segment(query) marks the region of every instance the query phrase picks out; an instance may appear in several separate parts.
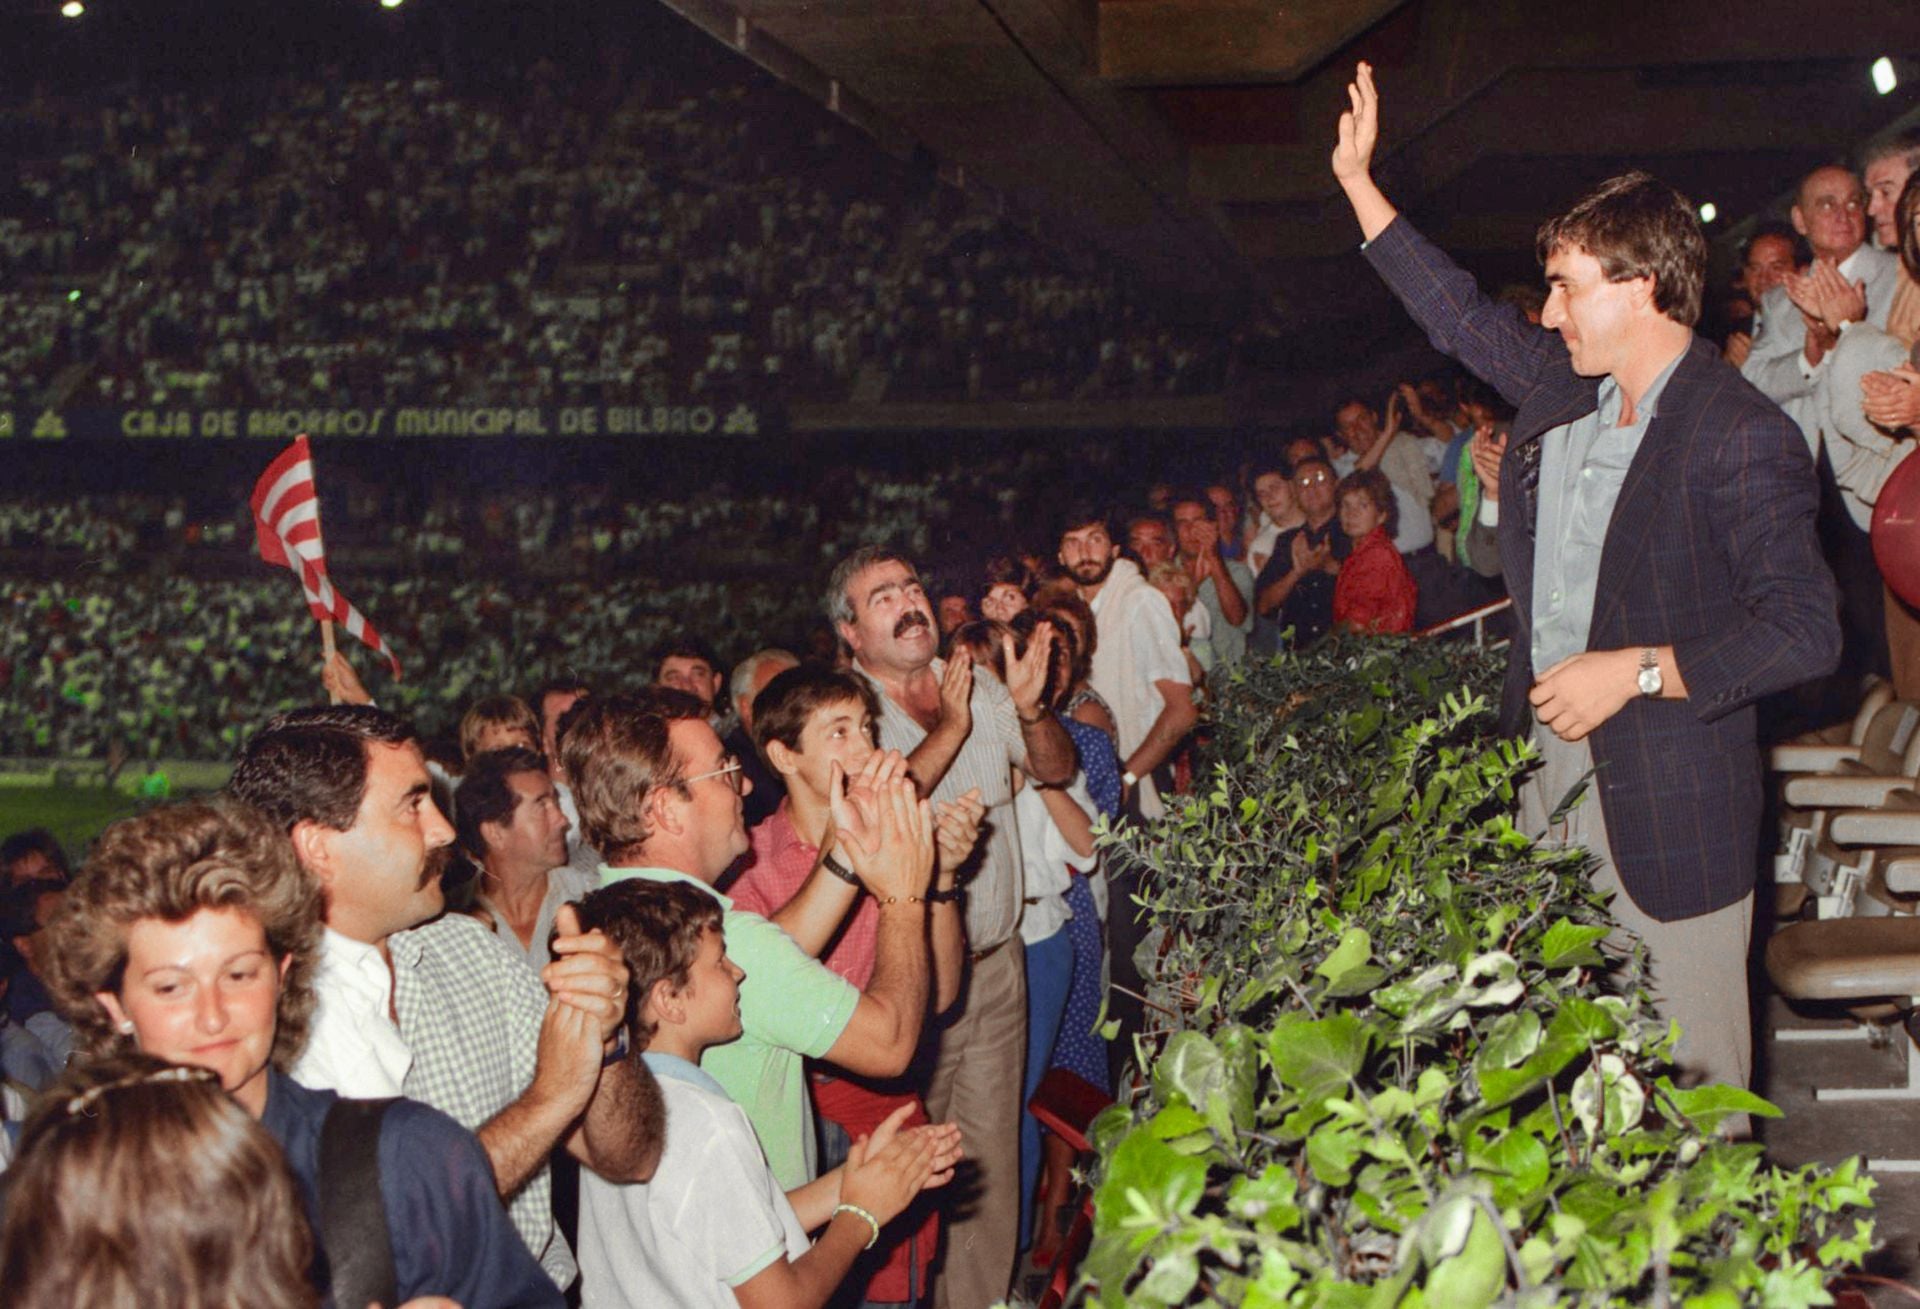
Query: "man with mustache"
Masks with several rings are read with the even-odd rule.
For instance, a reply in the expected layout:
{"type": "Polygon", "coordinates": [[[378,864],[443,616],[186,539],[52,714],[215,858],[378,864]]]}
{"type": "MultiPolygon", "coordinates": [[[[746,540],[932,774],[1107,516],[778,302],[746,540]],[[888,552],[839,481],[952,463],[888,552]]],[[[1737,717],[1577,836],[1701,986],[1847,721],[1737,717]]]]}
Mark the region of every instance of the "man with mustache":
{"type": "Polygon", "coordinates": [[[659,1089],[639,1060],[607,1059],[625,1011],[627,975],[617,948],[599,933],[581,933],[571,905],[558,910],[551,962],[539,975],[476,920],[445,914],[441,884],[455,833],[434,804],[424,758],[410,723],[367,704],[293,710],[272,718],[245,748],[227,790],[287,829],[300,862],[325,888],[326,925],[315,981],[318,1004],[309,1041],[292,1073],[301,1084],[360,1099],[405,1095],[438,1108],[479,1136],[517,1231],[561,1290],[578,1275],[572,1255],[553,1222],[548,1157],[558,1144],[611,1181],[646,1181],[660,1156],[664,1126],[659,1089]]]}
{"type": "Polygon", "coordinates": [[[1014,1270],[1019,1208],[1018,1140],[1027,1009],[1023,953],[1017,936],[1026,890],[1013,810],[1012,769],[1017,766],[1042,786],[1068,783],[1078,766],[1072,739],[1043,701],[1052,647],[1052,628],[1042,622],[1018,659],[1006,641],[1007,683],[975,674],[971,658],[961,649],[944,664],[936,658],[938,642],[931,604],[912,562],[880,547],[864,547],[841,561],[832,574],[825,601],[828,614],[853,654],[854,668],[880,696],[879,746],[904,753],[923,796],[950,805],[975,788],[987,809],[981,853],[954,890],[929,893],[935,903],[962,896],[971,966],[956,1011],[942,1022],[936,1068],[924,1102],[933,1121],[958,1123],[977,1170],[978,1200],[947,1223],[945,1262],[934,1289],[936,1309],[971,1309],[1005,1299],[1014,1270]]]}

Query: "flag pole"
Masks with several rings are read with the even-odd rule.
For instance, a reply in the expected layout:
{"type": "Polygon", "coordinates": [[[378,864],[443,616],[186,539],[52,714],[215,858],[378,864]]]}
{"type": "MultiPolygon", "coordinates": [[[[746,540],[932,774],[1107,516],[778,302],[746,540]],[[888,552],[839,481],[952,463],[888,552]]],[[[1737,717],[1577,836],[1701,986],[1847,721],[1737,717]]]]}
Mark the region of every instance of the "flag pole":
{"type": "MultiPolygon", "coordinates": [[[[323,668],[330,668],[336,653],[334,622],[330,619],[325,619],[320,622],[324,661],[323,668]]],[[[340,703],[340,696],[329,687],[329,695],[330,703],[336,704],[340,703]]]]}

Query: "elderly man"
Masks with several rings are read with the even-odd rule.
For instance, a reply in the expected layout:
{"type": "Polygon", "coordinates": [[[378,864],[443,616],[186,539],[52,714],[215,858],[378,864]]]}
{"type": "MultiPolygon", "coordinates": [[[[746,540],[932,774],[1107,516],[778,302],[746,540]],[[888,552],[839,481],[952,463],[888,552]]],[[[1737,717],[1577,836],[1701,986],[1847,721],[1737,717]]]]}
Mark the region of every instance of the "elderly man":
{"type": "Polygon", "coordinates": [[[941,802],[958,802],[971,790],[986,807],[988,827],[978,868],[965,887],[965,923],[972,965],[956,1014],[944,1024],[926,1104],[932,1120],[958,1123],[979,1171],[979,1196],[969,1212],[956,1216],[948,1228],[946,1261],[936,1285],[936,1304],[950,1309],[989,1305],[1007,1296],[1017,1251],[1020,1088],[1027,1013],[1023,961],[1017,933],[1026,891],[1013,809],[1012,768],[1043,784],[1065,784],[1076,770],[1076,752],[1065,728],[1042,704],[1053,634],[1043,622],[1019,659],[1008,650],[1006,684],[975,674],[969,656],[938,660],[931,604],[914,566],[899,554],[866,546],[841,561],[831,576],[826,598],[828,613],[853,655],[854,668],[878,693],[880,746],[904,753],[924,795],[941,802]]]}
{"type": "Polygon", "coordinates": [[[786,793],[784,781],[776,771],[770,768],[755,745],[753,736],[754,700],[767,684],[782,672],[799,664],[798,658],[786,649],[766,648],[748,655],[736,664],[729,678],[729,695],[736,723],[724,738],[727,747],[742,763],[744,775],[751,784],[744,801],[744,822],[750,830],[773,813],[786,793]]]}
{"type": "Polygon", "coordinates": [[[1676,1058],[1684,1074],[1744,1085],[1752,1066],[1746,971],[1762,801],[1754,701],[1833,667],[1838,653],[1833,584],[1814,535],[1817,487],[1804,444],[1776,407],[1739,381],[1712,346],[1694,336],[1705,278],[1706,243],[1689,202],[1643,172],[1611,178],[1541,229],[1536,242],[1550,290],[1539,328],[1490,298],[1397,212],[1370,176],[1379,112],[1370,67],[1360,64],[1331,160],[1360,225],[1366,258],[1433,341],[1519,407],[1498,471],[1498,542],[1517,622],[1502,705],[1504,726],[1518,732],[1530,717],[1543,764],[1523,788],[1522,820],[1548,839],[1586,846],[1621,930],[1646,942],[1656,1006],[1684,1029],[1676,1058]],[[1559,801],[1589,775],[1596,780],[1585,802],[1563,814],[1559,801]]]}
{"type": "MultiPolygon", "coordinates": [[[[1913,366],[1912,352],[1920,335],[1920,288],[1902,261],[1883,327],[1871,323],[1835,321],[1836,345],[1817,370],[1811,409],[1821,424],[1824,457],[1851,525],[1839,529],[1846,553],[1842,567],[1846,614],[1855,643],[1870,642],[1874,655],[1884,654],[1900,697],[1920,696],[1920,617],[1882,585],[1867,535],[1882,486],[1914,448],[1913,434],[1920,425],[1920,371],[1913,366]]],[[[1920,164],[1920,129],[1912,128],[1871,141],[1861,153],[1875,238],[1883,249],[1898,250],[1903,236],[1897,222],[1897,202],[1920,164]]]]}
{"type": "Polygon", "coordinates": [[[1868,197],[1858,177],[1845,167],[1830,165],[1816,169],[1803,179],[1790,212],[1793,228],[1807,240],[1814,259],[1806,274],[1790,273],[1759,304],[1760,331],[1740,371],[1762,391],[1783,406],[1800,426],[1812,451],[1817,451],[1820,423],[1812,402],[1814,371],[1837,342],[1839,323],[1865,321],[1884,328],[1897,280],[1898,261],[1893,255],[1866,244],[1868,197]]]}
{"type": "Polygon", "coordinates": [[[287,830],[301,863],[326,890],[326,925],[314,983],[319,1003],[308,1044],[292,1072],[296,1082],[360,1099],[406,1095],[440,1109],[480,1137],[517,1230],[558,1286],[565,1290],[577,1273],[570,1249],[553,1222],[548,1157],[558,1144],[613,1181],[645,1181],[658,1161],[665,1131],[658,1087],[637,1059],[602,1063],[624,1015],[626,974],[617,949],[599,933],[579,934],[571,909],[560,910],[554,961],[542,976],[470,917],[444,914],[440,878],[455,833],[433,803],[423,754],[410,724],[374,707],[341,705],[278,714],[248,741],[227,789],[287,830]]]}

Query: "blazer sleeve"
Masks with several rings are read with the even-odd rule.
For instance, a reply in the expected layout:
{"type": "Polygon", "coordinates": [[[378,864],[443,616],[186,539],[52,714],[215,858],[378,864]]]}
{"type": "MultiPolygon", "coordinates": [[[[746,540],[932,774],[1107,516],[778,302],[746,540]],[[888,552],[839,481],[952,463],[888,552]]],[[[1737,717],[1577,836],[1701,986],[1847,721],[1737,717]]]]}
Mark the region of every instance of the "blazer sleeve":
{"type": "Polygon", "coordinates": [[[1455,359],[1492,386],[1516,409],[1532,393],[1543,371],[1563,349],[1555,335],[1529,323],[1515,306],[1500,304],[1483,294],[1474,279],[1414,229],[1404,216],[1399,216],[1364,248],[1364,256],[1439,351],[1455,359]]]}
{"type": "Polygon", "coordinates": [[[1715,451],[1718,466],[1708,485],[1708,522],[1730,564],[1734,604],[1747,615],[1744,622],[1675,643],[1675,659],[1701,720],[1711,722],[1763,696],[1831,672],[1839,662],[1838,592],[1815,535],[1818,489],[1803,439],[1785,414],[1760,405],[1742,405],[1742,413],[1715,451]]]}
{"type": "Polygon", "coordinates": [[[1763,330],[1741,369],[1742,375],[1768,397],[1782,404],[1808,394],[1812,388],[1812,383],[1800,365],[1805,344],[1805,325],[1798,309],[1788,298],[1783,287],[1774,287],[1763,299],[1763,330]]]}

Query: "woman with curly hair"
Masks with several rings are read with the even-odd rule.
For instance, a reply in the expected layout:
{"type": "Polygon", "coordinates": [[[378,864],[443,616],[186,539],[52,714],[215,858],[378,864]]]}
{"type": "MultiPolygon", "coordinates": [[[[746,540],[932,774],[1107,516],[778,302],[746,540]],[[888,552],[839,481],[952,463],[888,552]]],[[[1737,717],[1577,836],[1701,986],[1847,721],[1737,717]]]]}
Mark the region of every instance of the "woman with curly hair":
{"type": "MultiPolygon", "coordinates": [[[[322,1132],[339,1096],[299,1086],[286,1074],[305,1042],[315,1003],[312,978],[322,926],[320,885],[298,863],[289,839],[262,814],[233,800],[174,804],[116,823],[103,833],[48,931],[52,947],[48,981],[57,1005],[76,1031],[76,1043],[96,1056],[141,1052],[215,1073],[221,1087],[282,1146],[310,1217],[319,1213],[322,1132]]],[[[404,1098],[391,1103],[380,1120],[377,1157],[397,1298],[443,1294],[465,1305],[560,1305],[563,1298],[518,1237],[501,1205],[486,1154],[475,1136],[435,1109],[404,1098]]],[[[327,1261],[320,1260],[313,1276],[323,1286],[327,1261]]],[[[315,1224],[321,1247],[328,1233],[315,1224]]]]}

